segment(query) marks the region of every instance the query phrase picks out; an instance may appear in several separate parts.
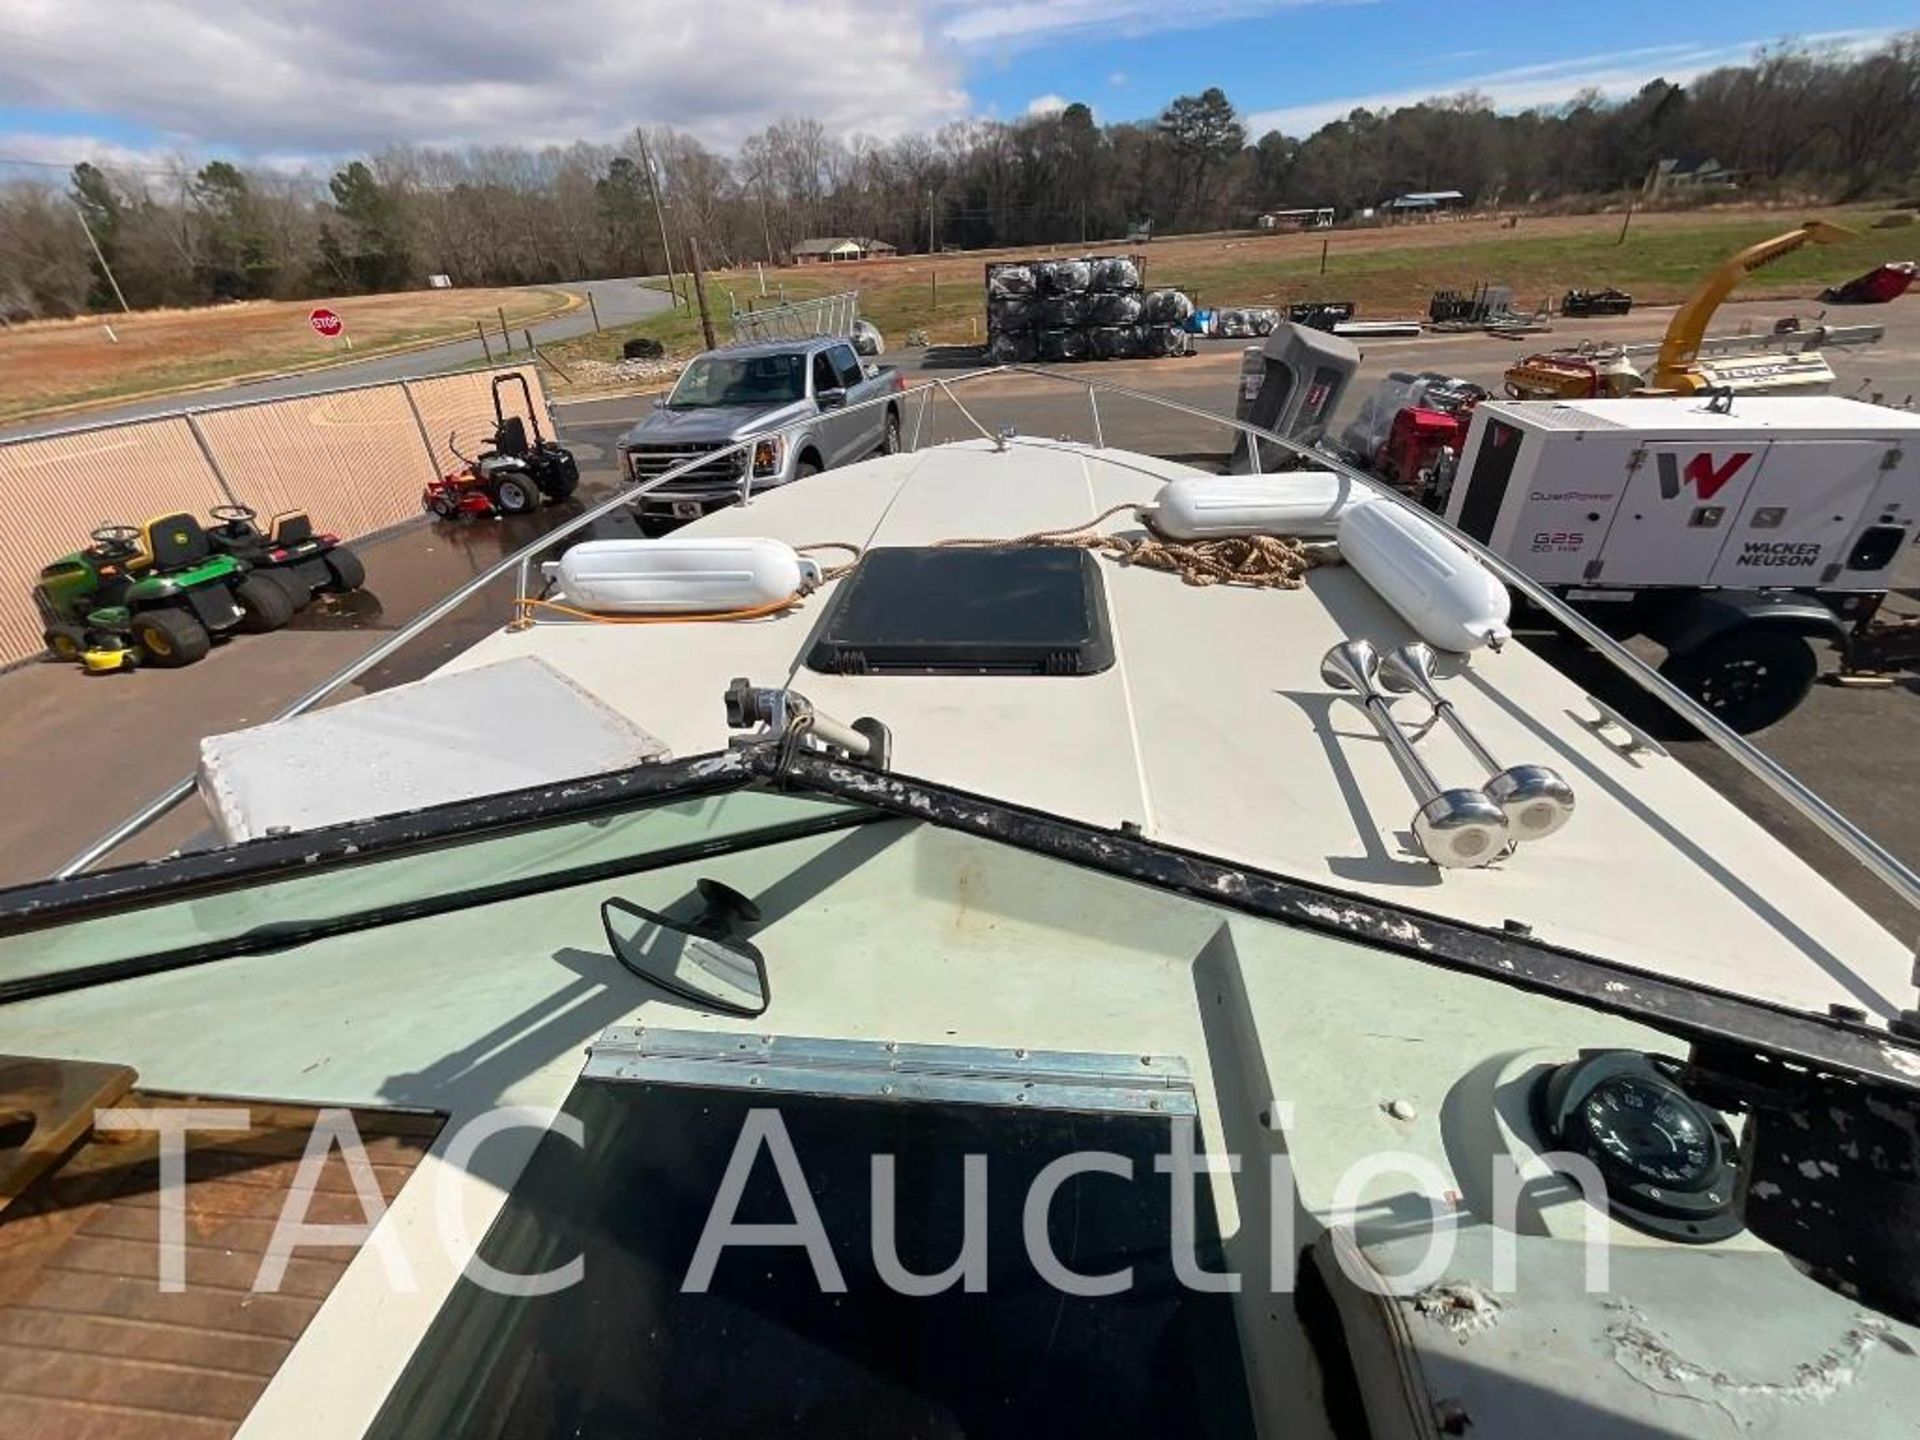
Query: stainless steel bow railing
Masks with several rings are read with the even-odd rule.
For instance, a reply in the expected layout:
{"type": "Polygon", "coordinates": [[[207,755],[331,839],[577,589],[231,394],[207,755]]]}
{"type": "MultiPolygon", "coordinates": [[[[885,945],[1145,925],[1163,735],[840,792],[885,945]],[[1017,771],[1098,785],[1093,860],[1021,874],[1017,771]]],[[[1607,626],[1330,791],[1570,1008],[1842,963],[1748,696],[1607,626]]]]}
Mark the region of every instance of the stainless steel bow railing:
{"type": "MultiPolygon", "coordinates": [[[[1508,585],[1605,658],[1638,687],[1680,715],[1733,760],[1883,882],[1912,909],[1920,913],[1920,876],[1744,737],[1736,733],[1635,654],[1501,556],[1456,529],[1450,535],[1508,585]]],[[[887,405],[917,404],[910,448],[918,448],[933,397],[945,397],[978,435],[1000,449],[1008,438],[991,431],[953,392],[952,387],[1000,376],[1020,376],[1082,388],[1087,396],[1095,445],[1106,445],[1100,396],[1113,396],[1192,417],[1247,437],[1246,452],[1258,472],[1263,444],[1275,446],[1319,469],[1335,472],[1354,484],[1435,524],[1445,524],[1410,498],[1352,466],[1300,442],[1203,408],[1078,373],[1021,365],[989,367],[926,382],[845,407],[845,413],[887,405]]],[[[410,642],[493,582],[513,572],[518,598],[527,598],[533,560],[580,530],[667,483],[736,453],[742,455],[741,501],[751,503],[751,447],[760,439],[802,430],[811,421],[771,428],[718,450],[703,453],[649,481],[627,487],[509,555],[447,596],[353,663],[292,702],[273,718],[288,719],[318,704],[410,642]]],[[[188,775],[108,833],[56,872],[61,879],[88,869],[174,808],[194,790],[194,778],[188,775]]]]}

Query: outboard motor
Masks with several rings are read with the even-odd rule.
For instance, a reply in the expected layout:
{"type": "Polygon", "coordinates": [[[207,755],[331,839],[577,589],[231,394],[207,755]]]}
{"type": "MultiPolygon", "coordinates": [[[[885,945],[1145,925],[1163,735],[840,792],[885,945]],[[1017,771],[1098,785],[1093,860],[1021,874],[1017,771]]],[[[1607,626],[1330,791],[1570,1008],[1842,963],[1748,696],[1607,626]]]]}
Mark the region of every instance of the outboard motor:
{"type": "MultiPolygon", "coordinates": [[[[1307,445],[1320,438],[1362,359],[1362,352],[1346,339],[1296,323],[1278,323],[1262,345],[1244,350],[1235,418],[1307,445]]],[[[1249,473],[1253,470],[1246,435],[1238,435],[1230,472],[1249,473]]],[[[1276,469],[1285,456],[1269,444],[1260,451],[1260,470],[1276,469]]]]}

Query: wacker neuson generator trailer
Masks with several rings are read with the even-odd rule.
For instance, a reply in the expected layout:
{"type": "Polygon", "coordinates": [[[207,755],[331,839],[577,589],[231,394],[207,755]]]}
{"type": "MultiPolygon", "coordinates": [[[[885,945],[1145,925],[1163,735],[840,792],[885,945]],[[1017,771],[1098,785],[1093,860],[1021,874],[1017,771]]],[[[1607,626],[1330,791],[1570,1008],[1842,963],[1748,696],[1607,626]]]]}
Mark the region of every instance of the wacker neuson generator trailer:
{"type": "Polygon", "coordinates": [[[1688,397],[1480,403],[1445,502],[1446,518],[1594,615],[1620,635],[1645,634],[1668,648],[1663,671],[1738,730],[1755,730],[1783,716],[1804,697],[1818,670],[1810,640],[1850,647],[1884,599],[1892,566],[1912,536],[1920,503],[1920,414],[1838,397],[1688,397]]]}

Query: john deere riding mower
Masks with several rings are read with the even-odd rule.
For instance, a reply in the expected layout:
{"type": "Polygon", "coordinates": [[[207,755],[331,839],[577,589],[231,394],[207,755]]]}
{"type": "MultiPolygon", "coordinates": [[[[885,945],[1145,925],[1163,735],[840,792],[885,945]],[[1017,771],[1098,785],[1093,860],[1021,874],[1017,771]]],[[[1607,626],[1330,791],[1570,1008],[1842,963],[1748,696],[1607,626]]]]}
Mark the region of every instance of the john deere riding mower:
{"type": "Polygon", "coordinates": [[[296,609],[288,590],[231,555],[215,554],[203,528],[185,513],[156,517],[144,526],[104,525],[91,532],[92,545],[44,566],[34,592],[49,649],[58,656],[80,660],[89,671],[111,671],[142,663],[171,668],[193,663],[208,654],[214,636],[234,632],[258,633],[281,628],[296,609]]]}
{"type": "Polygon", "coordinates": [[[276,581],[287,590],[297,609],[304,607],[320,592],[347,593],[363,587],[366,575],[360,559],[333,534],[315,531],[306,511],[286,511],[272,517],[263,528],[257,522],[259,513],[246,505],[223,505],[210,508],[209,516],[216,523],[205,532],[214,551],[244,561],[252,573],[276,581]]]}

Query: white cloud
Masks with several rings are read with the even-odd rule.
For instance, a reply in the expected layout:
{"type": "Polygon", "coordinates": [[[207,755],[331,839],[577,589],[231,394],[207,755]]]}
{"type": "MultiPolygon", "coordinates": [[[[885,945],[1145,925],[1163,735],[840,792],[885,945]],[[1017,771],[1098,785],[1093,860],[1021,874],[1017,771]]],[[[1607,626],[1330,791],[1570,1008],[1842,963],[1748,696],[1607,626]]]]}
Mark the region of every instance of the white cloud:
{"type": "Polygon", "coordinates": [[[155,133],[160,147],[206,153],[332,156],[396,143],[542,145],[617,138],[637,123],[670,124],[724,148],[780,115],[812,115],[837,132],[858,131],[884,138],[965,116],[970,107],[958,67],[915,5],[877,0],[567,0],[530,11],[512,6],[479,7],[448,0],[296,0],[249,6],[158,0],[132,6],[121,0],[8,1],[0,7],[0,90],[10,106],[84,112],[102,110],[155,133]]]}
{"type": "MultiPolygon", "coordinates": [[[[1497,110],[1510,112],[1565,103],[1581,90],[1594,89],[1613,99],[1630,94],[1657,77],[1681,84],[1720,66],[1746,63],[1767,40],[1747,40],[1727,45],[1659,45],[1508,68],[1398,90],[1355,95],[1253,112],[1241,117],[1249,135],[1256,137],[1274,129],[1300,137],[1359,108],[1378,110],[1413,105],[1427,99],[1472,91],[1484,96],[1497,110]]],[[[1796,38],[1799,43],[1851,51],[1870,49],[1896,32],[1891,28],[1825,32],[1796,38]]]]}
{"type": "Polygon", "coordinates": [[[1065,110],[1070,102],[1059,94],[1050,92],[1033,98],[1025,107],[1024,114],[1033,117],[1056,115],[1065,110]]]}
{"type": "Polygon", "coordinates": [[[1123,87],[1129,83],[1129,77],[1125,71],[1116,70],[1107,75],[1107,82],[1110,86],[1123,87]]]}
{"type": "Polygon", "coordinates": [[[998,49],[1039,44],[1067,34],[1090,31],[1131,38],[1167,30],[1201,28],[1316,5],[1370,4],[1374,0],[1188,0],[1183,4],[1170,4],[1163,0],[946,0],[947,17],[941,29],[946,38],[967,46],[993,46],[998,49]]]}

